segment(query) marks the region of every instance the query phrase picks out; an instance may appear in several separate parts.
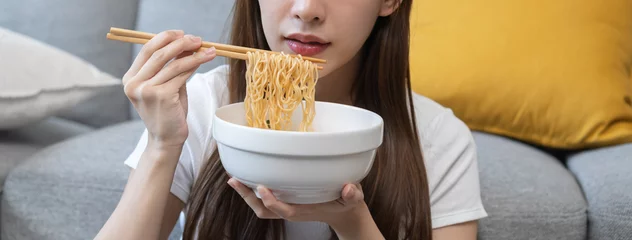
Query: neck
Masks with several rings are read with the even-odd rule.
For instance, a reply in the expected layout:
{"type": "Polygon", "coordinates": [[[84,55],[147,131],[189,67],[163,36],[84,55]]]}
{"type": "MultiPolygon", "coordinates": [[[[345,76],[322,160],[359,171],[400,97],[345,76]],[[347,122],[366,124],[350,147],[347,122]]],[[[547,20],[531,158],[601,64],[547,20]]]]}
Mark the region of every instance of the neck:
{"type": "Polygon", "coordinates": [[[353,104],[352,97],[352,88],[355,81],[360,64],[360,53],[341,67],[330,73],[327,76],[319,78],[316,89],[316,101],[330,102],[351,105],[353,104]]]}

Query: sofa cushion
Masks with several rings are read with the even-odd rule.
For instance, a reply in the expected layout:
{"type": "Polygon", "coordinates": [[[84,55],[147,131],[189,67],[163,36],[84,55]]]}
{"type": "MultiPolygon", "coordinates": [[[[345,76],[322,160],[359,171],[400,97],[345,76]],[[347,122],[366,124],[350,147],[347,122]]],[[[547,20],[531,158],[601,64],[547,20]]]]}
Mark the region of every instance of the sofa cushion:
{"type": "Polygon", "coordinates": [[[41,150],[11,172],[6,181],[2,204],[2,239],[92,239],[102,227],[118,203],[130,171],[123,163],[127,155],[134,147],[144,128],[143,122],[128,122],[79,136],[41,150]]]}
{"type": "MultiPolygon", "coordinates": [[[[136,28],[141,31],[156,33],[166,30],[173,29],[180,29],[189,34],[193,34],[202,37],[204,41],[227,43],[229,39],[230,29],[230,16],[235,0],[216,0],[212,1],[204,0],[189,0],[183,1],[161,0],[140,0],[137,24],[136,28]]],[[[218,57],[211,62],[203,64],[196,72],[206,72],[220,65],[225,64],[227,59],[223,57],[218,57]]],[[[141,45],[134,45],[134,52],[132,60],[135,58],[142,47],[141,45]]],[[[130,107],[130,114],[132,118],[139,119],[138,115],[131,105],[130,107]]]]}
{"type": "Polygon", "coordinates": [[[92,131],[92,128],[64,119],[53,117],[31,125],[16,129],[0,131],[0,192],[2,192],[4,180],[11,170],[16,166],[41,149],[47,146],[78,135],[92,131]]]}
{"type": "Polygon", "coordinates": [[[414,9],[411,18],[411,82],[414,90],[450,108],[472,129],[507,136],[546,147],[572,149],[610,145],[632,142],[632,11],[632,0],[594,1],[558,0],[514,0],[510,1],[488,0],[467,1],[437,0],[433,1],[414,1],[414,9]]]}
{"type": "Polygon", "coordinates": [[[77,57],[57,48],[19,33],[0,27],[0,89],[0,129],[10,129],[25,126],[51,116],[57,115],[76,106],[81,102],[101,94],[114,90],[122,91],[121,80],[99,70],[93,65],[77,57]]]}
{"type": "MultiPolygon", "coordinates": [[[[62,0],[54,1],[24,0],[22,1],[5,1],[0,8],[0,26],[10,29],[57,47],[93,64],[98,68],[116,77],[121,77],[129,67],[132,46],[113,42],[106,39],[105,35],[111,26],[126,28],[134,28],[138,0],[62,0]]],[[[97,95],[68,112],[64,112],[61,116],[98,127],[120,122],[129,119],[128,107],[129,103],[122,90],[109,88],[107,92],[97,95]]]]}
{"type": "Polygon", "coordinates": [[[632,143],[615,146],[585,151],[571,155],[568,159],[567,163],[569,168],[576,176],[585,194],[588,204],[588,227],[589,239],[631,239],[632,233],[632,143]]]}
{"type": "Polygon", "coordinates": [[[15,142],[10,141],[4,136],[4,133],[0,132],[0,194],[2,193],[4,186],[4,181],[6,177],[13,168],[20,163],[38,151],[42,147],[34,144],[15,142]]]}
{"type": "MultiPolygon", "coordinates": [[[[140,0],[138,12],[137,29],[141,31],[156,33],[166,30],[173,29],[180,29],[189,34],[193,34],[201,37],[206,41],[226,43],[228,39],[230,31],[230,17],[235,0],[216,0],[212,1],[204,0],[188,0],[184,1],[162,0],[140,0]]],[[[225,64],[225,58],[221,57],[217,57],[216,59],[201,66],[197,72],[206,72],[220,65],[225,64]]],[[[142,45],[135,45],[134,50],[134,56],[136,56],[142,45]]]]}
{"type": "Polygon", "coordinates": [[[523,239],[574,239],[581,240],[585,239],[587,227],[586,204],[581,190],[573,176],[562,164],[559,160],[533,147],[506,138],[477,132],[473,132],[479,153],[479,163],[482,200],[490,217],[480,220],[480,239],[490,240],[501,239],[516,239],[516,235],[523,239]]]}
{"type": "Polygon", "coordinates": [[[76,122],[58,117],[51,117],[38,122],[22,127],[2,132],[8,141],[26,143],[30,145],[35,145],[41,147],[45,147],[95,130],[95,128],[76,122]]]}
{"type": "MultiPolygon", "coordinates": [[[[136,28],[140,31],[155,33],[171,29],[180,29],[189,34],[193,34],[201,37],[205,41],[224,43],[228,42],[230,31],[230,16],[235,0],[216,0],[212,1],[200,0],[175,1],[169,0],[140,0],[138,11],[138,18],[136,28]]],[[[225,64],[227,59],[223,57],[217,57],[213,61],[203,64],[196,72],[206,72],[220,65],[225,64]]],[[[141,45],[134,45],[134,53],[132,60],[135,58],[142,47],[141,45]]],[[[141,119],[131,105],[130,108],[130,115],[136,119],[141,119]]]]}

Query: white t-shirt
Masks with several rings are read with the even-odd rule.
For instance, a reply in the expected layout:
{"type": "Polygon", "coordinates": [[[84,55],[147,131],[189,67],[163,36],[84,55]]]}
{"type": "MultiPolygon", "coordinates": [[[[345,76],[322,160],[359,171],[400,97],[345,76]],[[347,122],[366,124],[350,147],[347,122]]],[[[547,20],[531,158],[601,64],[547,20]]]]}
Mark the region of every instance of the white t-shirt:
{"type": "MultiPolygon", "coordinates": [[[[425,97],[415,94],[413,101],[417,121],[417,125],[428,178],[432,220],[432,227],[437,228],[483,218],[488,216],[481,202],[477,159],[477,150],[470,131],[464,123],[453,115],[452,111],[425,97]]],[[[203,165],[209,158],[215,146],[211,130],[212,120],[216,109],[229,103],[229,95],[227,86],[228,74],[228,66],[221,66],[206,73],[194,75],[187,84],[189,110],[187,120],[190,133],[184,145],[171,188],[173,194],[186,203],[194,181],[203,165]]],[[[328,239],[330,233],[327,224],[315,222],[286,222],[287,239],[328,239]]],[[[136,147],[124,163],[132,168],[136,167],[147,142],[147,132],[145,129],[136,147]]]]}

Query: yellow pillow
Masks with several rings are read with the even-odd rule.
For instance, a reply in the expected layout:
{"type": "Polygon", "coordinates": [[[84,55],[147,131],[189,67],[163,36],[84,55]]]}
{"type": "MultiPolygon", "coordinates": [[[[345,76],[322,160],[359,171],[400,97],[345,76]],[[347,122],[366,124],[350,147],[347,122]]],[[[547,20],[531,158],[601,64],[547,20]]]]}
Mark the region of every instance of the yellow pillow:
{"type": "Polygon", "coordinates": [[[413,90],[453,109],[456,115],[468,124],[471,129],[502,135],[547,147],[570,149],[605,146],[632,141],[632,0],[585,1],[569,0],[434,0],[430,1],[414,1],[411,22],[411,69],[413,90]]]}

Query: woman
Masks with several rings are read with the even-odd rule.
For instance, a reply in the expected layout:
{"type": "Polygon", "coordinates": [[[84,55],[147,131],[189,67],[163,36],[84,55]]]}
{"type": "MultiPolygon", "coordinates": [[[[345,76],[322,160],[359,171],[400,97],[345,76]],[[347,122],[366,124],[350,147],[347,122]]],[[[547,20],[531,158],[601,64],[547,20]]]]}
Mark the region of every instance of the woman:
{"type": "Polygon", "coordinates": [[[133,169],[119,204],[97,237],[101,239],[166,239],[183,209],[186,216],[184,239],[470,239],[476,239],[477,220],[486,216],[480,197],[475,143],[468,128],[448,110],[429,99],[410,92],[408,57],[409,18],[412,0],[237,0],[234,13],[231,44],[322,58],[328,61],[318,80],[316,100],[353,105],[373,111],[382,116],[385,124],[384,143],[378,150],[373,168],[361,184],[344,186],[340,201],[313,205],[291,205],[278,201],[264,185],[257,188],[262,194],[261,200],[248,188],[228,176],[222,167],[211,132],[212,117],[216,109],[226,104],[243,101],[245,94],[245,61],[231,59],[230,66],[223,66],[204,74],[193,74],[200,65],[215,58],[215,50],[190,54],[202,45],[199,37],[183,36],[182,31],[164,31],[146,44],[123,79],[126,93],[147,127],[137,147],[125,162],[133,169]]]}

